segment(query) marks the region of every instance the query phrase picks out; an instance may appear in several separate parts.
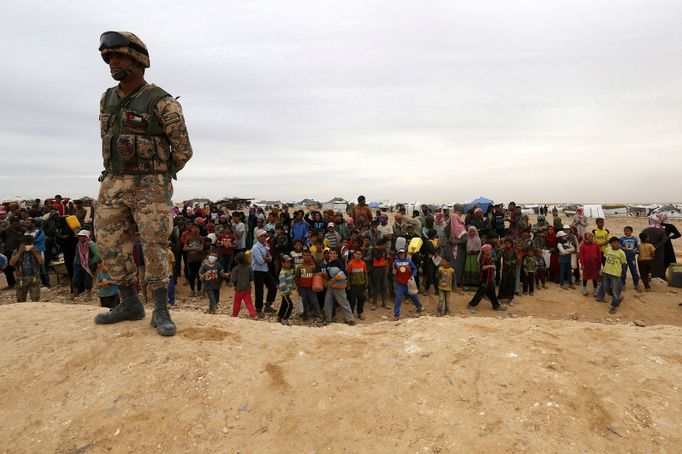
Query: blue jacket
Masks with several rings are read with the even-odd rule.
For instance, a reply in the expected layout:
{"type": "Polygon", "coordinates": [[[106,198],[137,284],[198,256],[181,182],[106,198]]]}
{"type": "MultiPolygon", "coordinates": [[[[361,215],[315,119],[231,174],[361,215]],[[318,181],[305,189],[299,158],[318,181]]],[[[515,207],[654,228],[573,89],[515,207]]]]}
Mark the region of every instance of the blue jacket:
{"type": "Polygon", "coordinates": [[[268,263],[265,259],[265,255],[269,252],[268,247],[257,240],[251,250],[251,267],[253,271],[259,271],[268,272],[268,263]]]}
{"type": "Polygon", "coordinates": [[[293,226],[291,230],[291,234],[293,241],[298,241],[296,240],[305,241],[306,239],[307,235],[310,228],[309,224],[305,220],[298,222],[294,222],[293,226]]]}

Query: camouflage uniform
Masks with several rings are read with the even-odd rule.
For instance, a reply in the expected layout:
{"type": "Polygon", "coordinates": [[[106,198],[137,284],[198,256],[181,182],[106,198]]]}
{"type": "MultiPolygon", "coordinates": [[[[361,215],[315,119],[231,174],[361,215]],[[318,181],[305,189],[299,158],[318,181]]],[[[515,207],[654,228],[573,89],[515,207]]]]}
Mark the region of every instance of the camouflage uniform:
{"type": "MultiPolygon", "coordinates": [[[[125,109],[115,119],[106,110],[105,101],[110,90],[102,96],[100,104],[100,121],[105,170],[100,189],[95,220],[95,229],[98,245],[102,253],[102,258],[115,282],[121,285],[133,285],[135,281],[135,267],[132,256],[134,233],[133,225],[137,225],[145,257],[145,280],[151,291],[166,286],[170,272],[167,268],[167,255],[168,239],[172,230],[171,199],[173,190],[171,179],[193,155],[180,104],[170,96],[162,96],[153,107],[153,115],[161,126],[164,137],[155,141],[157,146],[165,139],[170,147],[170,154],[157,153],[168,160],[157,159],[150,163],[140,165],[134,158],[128,163],[116,166],[112,157],[111,142],[111,132],[114,121],[129,121],[130,117],[139,118],[125,109]]],[[[157,88],[151,84],[146,84],[130,96],[142,96],[148,91],[157,88]]],[[[119,87],[114,87],[112,97],[115,101],[125,97],[119,87]]],[[[142,140],[129,148],[140,155],[142,148],[142,140]]],[[[119,140],[119,152],[122,147],[119,140]]]]}

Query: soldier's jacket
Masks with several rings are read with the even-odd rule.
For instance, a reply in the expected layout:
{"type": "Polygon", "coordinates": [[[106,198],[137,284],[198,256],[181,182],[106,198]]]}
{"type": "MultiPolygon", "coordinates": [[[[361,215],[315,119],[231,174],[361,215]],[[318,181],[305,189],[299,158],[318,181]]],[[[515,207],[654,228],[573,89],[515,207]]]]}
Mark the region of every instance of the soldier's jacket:
{"type": "Polygon", "coordinates": [[[102,151],[105,170],[110,174],[117,175],[167,174],[175,177],[177,171],[181,170],[193,154],[180,104],[172,96],[153,84],[146,84],[126,98],[119,86],[108,89],[102,96],[100,102],[100,123],[102,142],[102,151]]]}

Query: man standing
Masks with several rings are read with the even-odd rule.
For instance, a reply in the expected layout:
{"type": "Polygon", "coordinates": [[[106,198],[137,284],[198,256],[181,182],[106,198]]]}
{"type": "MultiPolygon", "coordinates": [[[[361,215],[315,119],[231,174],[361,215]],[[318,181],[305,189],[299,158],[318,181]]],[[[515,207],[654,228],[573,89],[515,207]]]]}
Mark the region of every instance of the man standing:
{"type": "Polygon", "coordinates": [[[171,199],[173,189],[171,181],[193,155],[181,107],[173,97],[160,88],[145,81],[143,72],[151,65],[146,45],[133,33],[109,31],[101,34],[99,50],[103,59],[109,66],[112,76],[120,84],[105,91],[100,103],[100,119],[104,167],[95,218],[95,230],[102,258],[114,281],[120,287],[121,303],[111,311],[96,315],[95,322],[101,325],[145,318],[145,312],[135,288],[135,266],[133,260],[134,230],[139,231],[146,264],[145,281],[152,293],[155,307],[150,322],[160,335],[171,336],[177,332],[167,308],[167,284],[169,274],[167,259],[168,239],[172,230],[171,199]]]}
{"type": "Polygon", "coordinates": [[[351,216],[352,216],[355,226],[359,229],[362,225],[369,224],[372,220],[372,214],[370,208],[365,204],[366,200],[364,195],[360,195],[357,200],[358,204],[353,207],[351,216]]]}
{"type": "Polygon", "coordinates": [[[251,251],[251,265],[254,277],[255,295],[255,304],[256,310],[261,317],[264,312],[274,312],[273,305],[276,296],[277,286],[273,276],[269,271],[268,264],[272,262],[272,256],[269,248],[267,244],[267,231],[258,228],[255,233],[256,241],[251,251]],[[265,309],[263,306],[263,288],[264,284],[267,289],[266,304],[265,309]]]}

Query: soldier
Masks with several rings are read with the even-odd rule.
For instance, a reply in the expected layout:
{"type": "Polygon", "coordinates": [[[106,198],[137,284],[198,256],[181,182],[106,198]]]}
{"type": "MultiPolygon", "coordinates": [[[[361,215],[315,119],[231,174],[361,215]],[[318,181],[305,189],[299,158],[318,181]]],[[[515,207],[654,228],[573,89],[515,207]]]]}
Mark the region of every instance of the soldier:
{"type": "Polygon", "coordinates": [[[167,262],[168,239],[172,229],[171,200],[173,189],[171,181],[193,155],[180,104],[162,89],[145,81],[143,72],[151,65],[146,45],[133,33],[109,31],[101,34],[99,50],[103,59],[109,66],[112,77],[120,83],[105,92],[100,101],[100,119],[104,167],[95,219],[95,232],[102,258],[114,281],[120,288],[121,302],[114,310],[96,315],[95,323],[106,324],[143,319],[146,313],[135,289],[135,267],[132,255],[135,230],[139,232],[145,258],[146,270],[144,281],[152,293],[155,308],[150,322],[160,335],[171,336],[177,331],[167,308],[167,284],[169,273],[167,262]]]}

